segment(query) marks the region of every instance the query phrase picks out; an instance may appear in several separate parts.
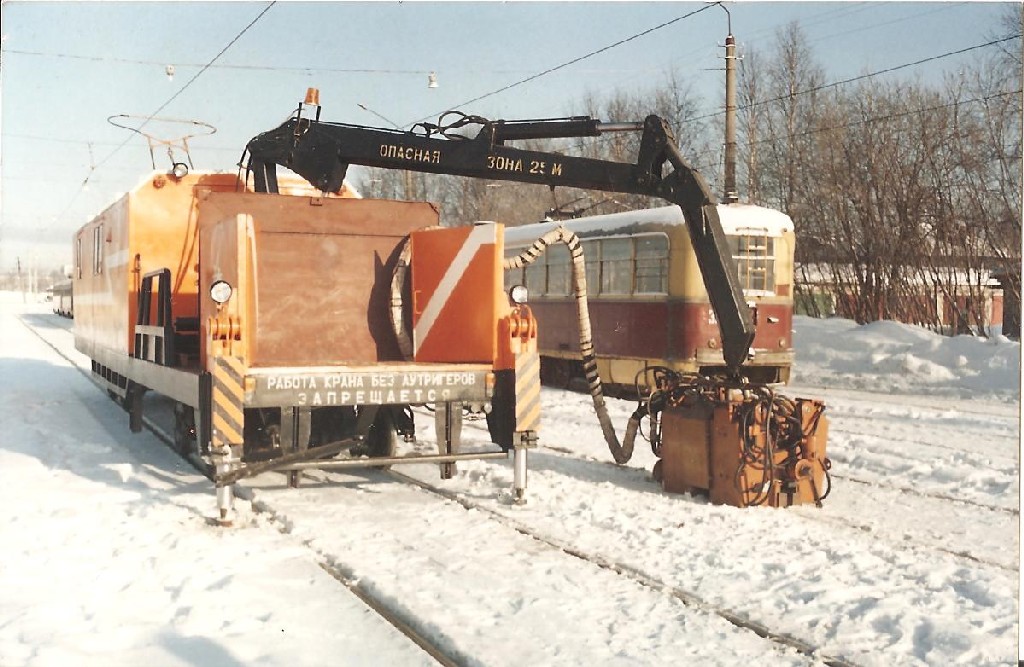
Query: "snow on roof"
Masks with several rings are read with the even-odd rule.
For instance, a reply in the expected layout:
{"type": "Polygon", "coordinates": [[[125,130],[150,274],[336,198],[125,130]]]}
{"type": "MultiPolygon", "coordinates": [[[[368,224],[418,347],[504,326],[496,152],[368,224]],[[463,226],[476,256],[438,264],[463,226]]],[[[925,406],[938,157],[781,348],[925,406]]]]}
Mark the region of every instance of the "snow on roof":
{"type": "MultiPolygon", "coordinates": [[[[665,231],[659,227],[668,227],[686,224],[680,206],[672,205],[663,207],[588,217],[562,221],[550,221],[505,228],[505,240],[508,245],[525,244],[560,226],[564,226],[583,238],[632,234],[644,231],[665,231]]],[[[793,222],[789,216],[777,210],[749,204],[718,204],[717,208],[722,226],[726,234],[734,235],[748,233],[766,234],[776,236],[793,231],[793,222]]]]}
{"type": "Polygon", "coordinates": [[[794,225],[792,219],[783,212],[773,209],[750,204],[718,204],[717,209],[722,225],[727,234],[736,234],[752,231],[760,232],[775,236],[794,231],[794,225]]]}

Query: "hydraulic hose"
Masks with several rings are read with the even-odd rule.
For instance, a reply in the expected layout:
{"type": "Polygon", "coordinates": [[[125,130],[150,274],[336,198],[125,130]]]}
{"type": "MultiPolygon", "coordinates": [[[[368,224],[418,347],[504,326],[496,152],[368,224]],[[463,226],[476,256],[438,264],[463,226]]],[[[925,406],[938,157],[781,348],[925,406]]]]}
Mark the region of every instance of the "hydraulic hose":
{"type": "Polygon", "coordinates": [[[399,257],[393,270],[390,291],[390,298],[389,319],[398,343],[403,360],[410,360],[413,356],[413,344],[405,322],[404,311],[403,291],[405,287],[411,255],[411,246],[410,237],[405,237],[399,257]]]}
{"type": "Polygon", "coordinates": [[[616,463],[623,464],[629,461],[633,452],[635,438],[639,429],[641,415],[634,413],[628,421],[624,439],[620,444],[606,406],[594,351],[587,295],[585,263],[581,241],[572,231],[560,226],[536,240],[531,246],[514,258],[507,258],[504,263],[505,270],[521,268],[532,263],[545,253],[549,244],[562,243],[568,247],[572,260],[573,289],[577,307],[577,320],[581,354],[584,372],[588,382],[589,389],[605,440],[616,463]]]}
{"type": "MultiPolygon", "coordinates": [[[[409,328],[405,319],[404,300],[403,296],[408,277],[412,251],[411,244],[411,236],[406,236],[403,241],[399,255],[392,273],[390,289],[389,320],[396,338],[402,358],[407,361],[413,359],[414,353],[414,347],[409,328]]],[[[440,226],[427,226],[417,231],[426,231],[440,229],[440,226]]]]}

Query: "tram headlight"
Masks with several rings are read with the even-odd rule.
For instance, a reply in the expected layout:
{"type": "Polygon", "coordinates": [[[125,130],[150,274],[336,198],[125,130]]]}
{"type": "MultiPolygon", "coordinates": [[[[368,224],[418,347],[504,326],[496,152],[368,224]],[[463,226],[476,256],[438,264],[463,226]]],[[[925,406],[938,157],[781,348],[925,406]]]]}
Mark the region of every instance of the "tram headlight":
{"type": "Polygon", "coordinates": [[[230,284],[223,280],[218,280],[211,285],[210,290],[210,296],[215,303],[221,305],[228,301],[232,295],[233,289],[230,284]]]}
{"type": "Polygon", "coordinates": [[[187,175],[189,170],[187,165],[185,163],[177,162],[172,165],[171,175],[176,179],[179,180],[183,178],[187,175]]]}
{"type": "Polygon", "coordinates": [[[526,303],[528,299],[528,288],[524,285],[514,285],[509,291],[509,297],[513,303],[520,304],[526,303]]]}

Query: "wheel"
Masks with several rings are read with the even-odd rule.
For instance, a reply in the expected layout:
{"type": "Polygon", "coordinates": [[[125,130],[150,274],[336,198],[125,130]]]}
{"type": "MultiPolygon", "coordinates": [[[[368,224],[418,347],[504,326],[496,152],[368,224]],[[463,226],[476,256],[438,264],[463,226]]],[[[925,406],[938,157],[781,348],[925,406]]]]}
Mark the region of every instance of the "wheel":
{"type": "Polygon", "coordinates": [[[174,407],[175,422],[174,433],[174,445],[177,452],[186,457],[197,453],[197,441],[194,408],[180,403],[176,403],[174,407]]]}
{"type": "Polygon", "coordinates": [[[355,430],[356,418],[355,408],[350,407],[326,407],[322,408],[313,408],[311,415],[311,432],[310,447],[315,447],[342,440],[352,436],[355,430]]]}

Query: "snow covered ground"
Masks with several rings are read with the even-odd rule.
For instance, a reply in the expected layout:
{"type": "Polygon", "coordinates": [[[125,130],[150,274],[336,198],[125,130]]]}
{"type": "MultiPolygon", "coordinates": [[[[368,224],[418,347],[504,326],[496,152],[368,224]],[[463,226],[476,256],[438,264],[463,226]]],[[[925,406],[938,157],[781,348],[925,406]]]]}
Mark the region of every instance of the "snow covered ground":
{"type": "MultiPolygon", "coordinates": [[[[210,484],[146,432],[130,435],[125,414],[80,372],[89,362],[74,351],[68,322],[50,314],[47,306],[0,294],[0,502],[8,509],[0,515],[0,665],[212,665],[431,664],[430,656],[366,607],[323,568],[341,572],[463,663],[476,665],[593,664],[806,665],[833,658],[860,665],[1000,665],[1017,659],[1019,578],[1020,344],[1004,339],[942,338],[916,328],[885,322],[859,327],[847,321],[796,319],[798,365],[790,395],[823,397],[827,401],[835,487],[823,508],[742,509],[714,506],[698,496],[664,494],[649,478],[654,455],[639,446],[629,466],[612,465],[587,397],[545,388],[541,445],[531,456],[527,506],[508,504],[511,468],[505,461],[460,463],[457,478],[442,483],[434,467],[412,466],[398,470],[455,495],[447,499],[378,472],[313,474],[300,489],[287,489],[274,474],[245,483],[238,526],[227,531],[210,525],[215,505],[210,484]],[[741,618],[819,650],[811,657],[731,623],[741,618]]],[[[433,423],[425,417],[418,422],[419,450],[433,447],[433,423]]],[[[482,422],[467,422],[464,435],[469,442],[487,441],[482,422]]],[[[612,417],[623,426],[634,404],[611,400],[612,417]]]]}

